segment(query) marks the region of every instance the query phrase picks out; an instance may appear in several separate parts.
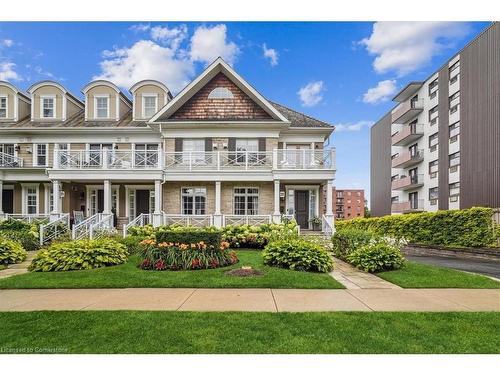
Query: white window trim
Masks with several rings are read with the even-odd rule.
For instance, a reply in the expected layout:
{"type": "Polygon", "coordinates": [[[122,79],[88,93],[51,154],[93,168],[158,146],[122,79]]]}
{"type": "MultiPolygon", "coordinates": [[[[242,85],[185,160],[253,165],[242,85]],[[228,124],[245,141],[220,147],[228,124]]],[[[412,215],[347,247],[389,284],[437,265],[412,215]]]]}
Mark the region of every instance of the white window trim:
{"type": "MultiPolygon", "coordinates": [[[[127,217],[131,220],[135,218],[137,215],[136,216],[134,212],[134,217],[131,217],[130,206],[130,195],[132,191],[139,190],[149,190],[154,192],[154,185],[125,185],[126,198],[125,215],[127,217]]],[[[151,208],[153,207],[150,207],[150,211],[152,212],[151,208]]]]}
{"type": "MultiPolygon", "coordinates": [[[[315,197],[316,202],[315,207],[315,216],[319,217],[319,207],[320,201],[319,203],[320,186],[316,185],[286,185],[285,188],[286,193],[285,196],[285,212],[288,212],[289,206],[288,208],[289,190],[316,190],[315,197]]],[[[293,207],[294,215],[295,213],[295,207],[293,207]]]]}
{"type": "Polygon", "coordinates": [[[155,99],[155,114],[154,112],[153,117],[158,111],[158,94],[156,93],[144,93],[140,96],[142,97],[141,102],[142,103],[141,110],[141,116],[143,119],[146,118],[145,109],[145,99],[149,97],[154,97],[155,99]]]}
{"type": "Polygon", "coordinates": [[[0,95],[0,99],[4,99],[6,100],[5,115],[6,113],[5,117],[0,117],[0,119],[8,119],[9,117],[9,110],[8,112],[9,103],[8,96],[6,95],[0,95]]]}
{"type": "MultiPolygon", "coordinates": [[[[88,217],[90,214],[90,190],[96,189],[97,190],[104,190],[104,185],[86,185],[86,212],[88,217]]],[[[116,216],[119,217],[120,213],[120,194],[119,185],[115,185],[115,186],[112,185],[112,195],[113,197],[113,192],[116,192],[116,216]]],[[[110,205],[113,206],[113,204],[110,205]]]]}
{"type": "Polygon", "coordinates": [[[33,146],[32,154],[33,162],[33,166],[38,167],[47,167],[49,164],[49,153],[50,155],[49,147],[49,143],[34,143],[33,146]],[[43,165],[38,164],[38,145],[45,145],[46,147],[46,163],[43,165]]]}
{"type": "MultiPolygon", "coordinates": [[[[193,189],[200,188],[204,188],[205,190],[205,214],[207,214],[208,210],[208,190],[207,186],[203,186],[199,185],[201,186],[182,186],[180,190],[180,215],[187,216],[198,215],[194,213],[192,215],[186,214],[183,213],[183,189],[188,189],[192,188],[193,189]]],[[[197,195],[195,194],[191,196],[195,197],[197,195]]],[[[195,211],[194,208],[195,208],[193,205],[193,212],[195,211]]],[[[193,204],[195,203],[193,200],[193,204]]],[[[234,193],[234,188],[233,191],[234,193]]]]}
{"type": "Polygon", "coordinates": [[[30,188],[35,188],[36,190],[36,200],[37,198],[36,210],[35,214],[38,215],[40,210],[40,199],[39,188],[40,188],[39,184],[27,184],[21,183],[22,189],[22,214],[24,215],[28,214],[27,211],[27,189],[30,188]]]}
{"type": "Polygon", "coordinates": [[[57,99],[56,95],[41,95],[40,98],[40,119],[55,119],[57,116],[57,99]],[[52,99],[53,101],[53,116],[51,117],[44,117],[44,113],[43,112],[44,108],[43,107],[43,103],[44,99],[52,99]]]}
{"type": "MultiPolygon", "coordinates": [[[[236,197],[235,190],[238,189],[247,189],[245,190],[251,189],[255,189],[257,190],[258,204],[257,213],[254,215],[245,214],[244,216],[253,216],[260,215],[261,210],[260,197],[260,188],[256,186],[234,186],[232,189],[232,208],[231,215],[236,215],[235,212],[235,195],[236,197]]],[[[246,194],[244,195],[248,197],[248,193],[244,193],[246,194]]],[[[247,210],[246,206],[245,208],[245,212],[247,210]]]]}
{"type": "Polygon", "coordinates": [[[93,96],[94,100],[94,119],[101,120],[105,120],[110,119],[110,95],[108,94],[98,94],[93,96]],[[97,108],[97,99],[99,98],[106,98],[107,100],[107,116],[105,117],[98,117],[97,114],[98,113],[97,108]]]}

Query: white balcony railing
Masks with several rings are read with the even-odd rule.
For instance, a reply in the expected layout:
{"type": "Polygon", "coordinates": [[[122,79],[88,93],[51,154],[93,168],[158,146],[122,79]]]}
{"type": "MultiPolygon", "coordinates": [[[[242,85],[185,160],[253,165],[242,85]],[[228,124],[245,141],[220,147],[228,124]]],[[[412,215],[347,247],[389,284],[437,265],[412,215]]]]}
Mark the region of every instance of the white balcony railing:
{"type": "Polygon", "coordinates": [[[335,169],[335,148],[325,150],[295,149],[277,150],[276,153],[276,169],[335,169]]]}
{"type": "Polygon", "coordinates": [[[182,215],[168,214],[164,214],[163,219],[164,225],[178,225],[183,226],[204,227],[208,227],[213,225],[213,219],[212,215],[182,215]]]}
{"type": "Polygon", "coordinates": [[[272,215],[224,215],[224,226],[233,225],[257,225],[268,224],[272,223],[272,215]]]}
{"type": "Polygon", "coordinates": [[[12,155],[7,153],[1,152],[0,153],[0,167],[13,168],[18,168],[23,167],[23,158],[12,155]]]}
{"type": "Polygon", "coordinates": [[[145,169],[155,169],[162,166],[158,163],[161,159],[161,151],[113,150],[82,150],[78,151],[54,150],[54,169],[145,169]]]}

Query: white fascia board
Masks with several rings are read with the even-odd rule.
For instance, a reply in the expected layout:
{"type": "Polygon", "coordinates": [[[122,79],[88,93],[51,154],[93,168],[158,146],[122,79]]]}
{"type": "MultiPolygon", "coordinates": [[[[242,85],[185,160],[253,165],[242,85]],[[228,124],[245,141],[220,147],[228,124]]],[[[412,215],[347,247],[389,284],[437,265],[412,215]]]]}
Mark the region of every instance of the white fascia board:
{"type": "Polygon", "coordinates": [[[46,173],[46,168],[36,168],[32,169],[26,168],[19,168],[15,169],[9,169],[3,170],[3,174],[2,179],[4,183],[9,181],[18,182],[28,182],[49,181],[48,175],[46,173]]]}
{"type": "Polygon", "coordinates": [[[112,170],[108,169],[104,170],[96,169],[82,169],[76,170],[56,169],[48,169],[47,172],[50,179],[54,179],[71,180],[76,182],[81,181],[110,180],[115,181],[126,182],[131,181],[135,182],[140,181],[146,181],[163,180],[163,171],[158,169],[140,170],[112,170]]]}
{"type": "Polygon", "coordinates": [[[233,171],[229,172],[213,171],[212,172],[208,171],[186,171],[182,172],[180,171],[171,172],[167,170],[166,172],[164,181],[168,182],[183,181],[260,181],[273,181],[272,172],[252,171],[233,171]]]}
{"type": "Polygon", "coordinates": [[[274,170],[273,175],[274,179],[282,180],[295,181],[306,181],[311,180],[315,181],[328,180],[333,180],[335,177],[335,170],[274,170]]]}

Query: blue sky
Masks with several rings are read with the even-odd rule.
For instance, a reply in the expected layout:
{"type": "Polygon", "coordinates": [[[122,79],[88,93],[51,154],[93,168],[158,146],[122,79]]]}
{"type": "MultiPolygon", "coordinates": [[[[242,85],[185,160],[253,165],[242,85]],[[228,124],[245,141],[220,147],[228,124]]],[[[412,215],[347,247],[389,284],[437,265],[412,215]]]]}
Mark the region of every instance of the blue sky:
{"type": "Polygon", "coordinates": [[[175,93],[198,74],[214,58],[221,54],[248,81],[266,97],[338,126],[330,142],[337,148],[337,161],[338,171],[336,185],[340,188],[369,188],[369,127],[394,105],[390,100],[396,91],[412,80],[424,79],[489,24],[485,22],[458,23],[454,22],[379,22],[282,23],[278,22],[220,22],[214,23],[170,22],[158,23],[136,22],[80,23],[4,23],[0,24],[0,79],[8,80],[24,90],[38,80],[51,79],[59,81],[74,94],[81,96],[81,88],[93,78],[111,79],[126,91],[135,81],[146,78],[160,79],[175,93]]]}

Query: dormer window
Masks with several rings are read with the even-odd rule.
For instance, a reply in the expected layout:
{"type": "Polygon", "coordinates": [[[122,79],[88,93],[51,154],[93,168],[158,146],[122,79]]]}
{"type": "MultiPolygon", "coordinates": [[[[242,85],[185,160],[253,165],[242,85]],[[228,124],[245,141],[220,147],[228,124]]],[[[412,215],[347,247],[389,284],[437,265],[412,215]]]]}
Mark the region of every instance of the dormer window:
{"type": "Polygon", "coordinates": [[[156,113],[158,109],[157,108],[158,96],[155,94],[145,94],[142,96],[143,104],[143,112],[142,117],[145,118],[150,118],[156,113]]]}
{"type": "Polygon", "coordinates": [[[41,102],[41,118],[48,119],[55,118],[55,96],[43,96],[40,98],[41,102]]]}
{"type": "Polygon", "coordinates": [[[109,117],[109,96],[95,96],[95,118],[105,119],[109,117]]]}
{"type": "Polygon", "coordinates": [[[208,96],[208,99],[234,99],[234,97],[232,93],[228,88],[222,87],[216,87],[216,88],[212,90],[208,96]]]}
{"type": "Polygon", "coordinates": [[[5,96],[1,97],[0,98],[0,118],[7,118],[7,97],[5,96]]]}

